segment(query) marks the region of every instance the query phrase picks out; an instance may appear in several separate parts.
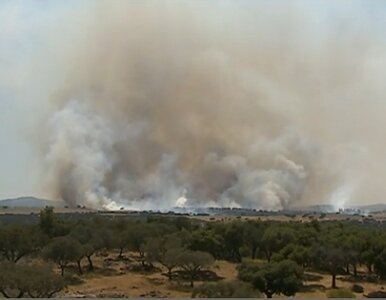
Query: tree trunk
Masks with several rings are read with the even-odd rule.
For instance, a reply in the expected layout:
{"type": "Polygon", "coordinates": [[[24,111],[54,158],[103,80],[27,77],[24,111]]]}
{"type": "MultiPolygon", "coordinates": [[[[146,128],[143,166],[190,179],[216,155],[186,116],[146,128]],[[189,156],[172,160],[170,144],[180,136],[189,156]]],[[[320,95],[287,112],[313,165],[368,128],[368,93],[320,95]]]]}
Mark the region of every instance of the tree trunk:
{"type": "Polygon", "coordinates": [[[170,268],[168,268],[168,279],[171,280],[172,280],[172,269],[170,268]]]}
{"type": "Polygon", "coordinates": [[[241,256],[239,251],[235,249],[234,248],[231,252],[232,260],[236,262],[241,262],[241,256]]]}
{"type": "Polygon", "coordinates": [[[81,260],[77,260],[77,265],[79,274],[82,275],[83,273],[83,271],[81,265],[81,260]]]}
{"type": "Polygon", "coordinates": [[[118,257],[118,258],[122,258],[123,256],[123,247],[121,247],[120,250],[118,257]]]}
{"type": "Polygon", "coordinates": [[[350,274],[349,264],[347,264],[346,267],[346,273],[349,274],[350,274]]]}
{"type": "Polygon", "coordinates": [[[257,247],[252,247],[251,259],[255,259],[256,255],[257,247]]]}
{"type": "Polygon", "coordinates": [[[91,259],[91,255],[89,256],[87,256],[88,264],[89,264],[88,269],[89,271],[93,271],[94,269],[93,263],[91,259]]]}
{"type": "Polygon", "coordinates": [[[66,268],[62,265],[60,266],[61,272],[61,276],[64,276],[64,268],[66,268]]]}
{"type": "Polygon", "coordinates": [[[271,259],[271,255],[270,251],[267,250],[265,251],[267,260],[269,263],[271,259]]]}
{"type": "Polygon", "coordinates": [[[353,269],[354,275],[356,278],[358,274],[357,273],[357,265],[355,264],[353,264],[353,269]]]}
{"type": "Polygon", "coordinates": [[[332,274],[332,286],[331,286],[334,290],[336,287],[336,274],[332,274]]]}
{"type": "Polygon", "coordinates": [[[370,264],[368,264],[366,265],[368,270],[369,274],[372,274],[372,265],[370,264]]]}
{"type": "Polygon", "coordinates": [[[268,298],[272,298],[273,293],[270,292],[266,292],[267,299],[268,298]]]}
{"type": "Polygon", "coordinates": [[[192,289],[194,286],[194,274],[191,274],[191,280],[190,285],[192,289]]]}

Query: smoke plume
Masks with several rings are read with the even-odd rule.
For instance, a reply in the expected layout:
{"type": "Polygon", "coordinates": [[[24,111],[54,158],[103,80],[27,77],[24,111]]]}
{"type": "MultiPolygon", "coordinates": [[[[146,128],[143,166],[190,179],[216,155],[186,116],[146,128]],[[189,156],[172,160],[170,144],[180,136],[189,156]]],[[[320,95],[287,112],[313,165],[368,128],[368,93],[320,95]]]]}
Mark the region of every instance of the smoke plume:
{"type": "Polygon", "coordinates": [[[384,162],[385,145],[381,138],[381,128],[386,124],[383,117],[385,88],[381,79],[385,74],[385,46],[367,15],[353,9],[350,16],[340,15],[331,22],[327,14],[316,15],[314,11],[298,3],[172,1],[94,1],[84,10],[73,11],[46,36],[56,41],[58,45],[48,45],[47,59],[62,76],[50,93],[52,108],[43,134],[44,164],[47,191],[72,205],[80,204],[95,208],[115,209],[121,207],[143,209],[168,209],[175,206],[226,206],[276,210],[299,205],[334,202],[344,206],[346,202],[381,201],[385,189],[379,178],[386,173],[378,164],[384,162]]]}

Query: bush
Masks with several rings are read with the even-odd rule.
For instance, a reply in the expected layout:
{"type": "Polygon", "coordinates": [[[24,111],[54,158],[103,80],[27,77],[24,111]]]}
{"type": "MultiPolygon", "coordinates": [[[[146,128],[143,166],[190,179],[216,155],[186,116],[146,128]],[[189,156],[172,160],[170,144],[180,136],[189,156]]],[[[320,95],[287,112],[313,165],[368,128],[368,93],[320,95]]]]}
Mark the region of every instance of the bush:
{"type": "Polygon", "coordinates": [[[240,248],[240,255],[243,257],[247,257],[251,256],[251,252],[249,248],[245,246],[244,246],[240,248]]]}
{"type": "Polygon", "coordinates": [[[344,289],[331,289],[333,290],[329,290],[326,294],[328,298],[355,298],[356,296],[350,290],[344,289]]]}
{"type": "Polygon", "coordinates": [[[375,292],[371,292],[367,295],[365,296],[368,298],[386,298],[386,292],[382,291],[373,291],[375,292]]]}
{"type": "Polygon", "coordinates": [[[353,285],[351,290],[356,293],[363,293],[364,291],[364,290],[363,286],[362,286],[358,284],[355,284],[353,285]]]}
{"type": "Polygon", "coordinates": [[[194,289],[192,295],[193,298],[197,297],[200,298],[254,298],[262,296],[259,292],[254,290],[251,284],[242,282],[229,282],[209,283],[205,283],[194,289]]]}

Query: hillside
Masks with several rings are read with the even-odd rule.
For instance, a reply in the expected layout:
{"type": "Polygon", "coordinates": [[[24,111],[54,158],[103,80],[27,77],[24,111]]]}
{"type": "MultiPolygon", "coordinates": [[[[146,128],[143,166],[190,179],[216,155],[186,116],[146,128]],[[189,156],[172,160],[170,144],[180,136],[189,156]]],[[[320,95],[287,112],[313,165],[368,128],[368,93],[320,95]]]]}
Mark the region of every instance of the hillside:
{"type": "Polygon", "coordinates": [[[17,198],[0,200],[0,206],[3,207],[18,207],[39,208],[43,208],[47,206],[58,207],[64,207],[64,202],[60,201],[56,201],[44,199],[42,199],[34,197],[21,197],[17,198]]]}

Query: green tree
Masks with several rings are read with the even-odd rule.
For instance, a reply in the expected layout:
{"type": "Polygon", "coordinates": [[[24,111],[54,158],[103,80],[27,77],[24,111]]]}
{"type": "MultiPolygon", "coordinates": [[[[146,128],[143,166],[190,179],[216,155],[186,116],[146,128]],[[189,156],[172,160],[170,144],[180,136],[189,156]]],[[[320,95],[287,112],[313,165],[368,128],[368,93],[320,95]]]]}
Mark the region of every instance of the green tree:
{"type": "Polygon", "coordinates": [[[173,271],[178,265],[178,255],[185,250],[181,247],[181,240],[177,236],[173,235],[168,235],[163,238],[150,238],[146,243],[145,249],[146,253],[146,258],[151,262],[157,261],[158,262],[167,269],[167,275],[169,280],[172,280],[173,271]]]}
{"type": "Polygon", "coordinates": [[[33,266],[28,266],[27,273],[26,271],[27,291],[28,295],[32,298],[50,298],[54,296],[59,292],[65,287],[65,283],[63,277],[54,273],[49,265],[35,265],[33,266]]]}
{"type": "Polygon", "coordinates": [[[49,236],[52,236],[53,233],[56,220],[56,217],[53,210],[53,207],[45,207],[44,209],[40,211],[39,226],[41,231],[49,236]]]}
{"type": "Polygon", "coordinates": [[[62,277],[54,273],[49,265],[35,265],[15,264],[7,262],[0,265],[1,270],[0,275],[0,293],[7,298],[19,298],[27,294],[32,298],[50,298],[63,289],[65,285],[62,277]]]}
{"type": "Polygon", "coordinates": [[[261,227],[260,229],[259,223],[255,222],[249,222],[245,224],[245,227],[243,231],[243,243],[247,246],[250,251],[251,255],[251,259],[255,259],[257,250],[261,244],[262,237],[263,235],[263,231],[261,227]]]}
{"type": "Polygon", "coordinates": [[[51,243],[47,245],[43,252],[43,256],[47,259],[51,260],[56,263],[59,267],[61,271],[61,275],[64,276],[64,271],[67,266],[72,262],[76,262],[78,261],[82,251],[81,246],[79,242],[73,238],[69,237],[59,237],[54,239],[53,239],[51,243]]]}
{"type": "Polygon", "coordinates": [[[304,268],[308,266],[312,261],[311,248],[296,244],[289,244],[279,251],[281,252],[274,254],[271,259],[277,262],[288,259],[293,261],[304,268]]]}
{"type": "MultiPolygon", "coordinates": [[[[73,229],[70,235],[75,239],[81,244],[81,251],[80,258],[86,257],[88,262],[88,270],[93,272],[94,267],[92,257],[96,252],[106,247],[107,247],[105,240],[104,235],[109,235],[109,233],[102,229],[95,228],[90,225],[81,224],[73,229]]],[[[81,268],[77,267],[79,268],[81,272],[81,268]]]]}
{"type": "Polygon", "coordinates": [[[292,296],[296,294],[302,286],[303,278],[303,270],[295,262],[288,260],[278,262],[266,263],[260,266],[252,263],[243,263],[239,268],[239,278],[244,281],[252,283],[255,288],[266,294],[267,298],[272,298],[272,294],[283,294],[286,296],[292,296]]]}
{"type": "Polygon", "coordinates": [[[228,257],[231,261],[240,262],[241,258],[240,249],[243,245],[244,240],[243,239],[244,235],[243,234],[244,224],[241,222],[234,222],[230,224],[226,224],[225,230],[223,234],[224,245],[226,250],[228,253],[228,257]]]}
{"type": "Polygon", "coordinates": [[[5,259],[11,262],[16,263],[22,258],[38,250],[41,243],[41,238],[38,233],[31,227],[26,227],[19,225],[10,225],[0,228],[0,252],[5,259]]]}
{"type": "Polygon", "coordinates": [[[191,287],[194,287],[194,281],[199,273],[201,272],[203,268],[207,267],[213,264],[214,260],[211,254],[205,252],[199,251],[186,250],[182,252],[177,256],[178,265],[189,275],[190,279],[190,283],[191,287]]]}
{"type": "Polygon", "coordinates": [[[382,280],[386,279],[386,247],[374,260],[374,269],[377,274],[380,278],[382,280]]]}
{"type": "Polygon", "coordinates": [[[266,259],[270,262],[272,256],[275,252],[277,253],[287,245],[295,241],[295,234],[292,228],[288,228],[278,225],[273,225],[271,224],[265,231],[263,235],[261,243],[262,243],[264,252],[266,256],[266,259]]]}
{"type": "Polygon", "coordinates": [[[327,242],[327,244],[320,246],[315,251],[314,249],[315,256],[317,260],[316,265],[319,269],[327,271],[331,274],[331,287],[336,289],[336,276],[344,272],[345,262],[345,254],[343,250],[339,247],[334,245],[327,242]]]}
{"type": "Polygon", "coordinates": [[[146,224],[136,224],[131,226],[130,226],[125,233],[129,249],[138,253],[139,257],[139,259],[143,267],[145,267],[146,263],[146,251],[145,247],[147,239],[151,237],[151,232],[150,227],[146,224]]]}
{"type": "Polygon", "coordinates": [[[123,219],[118,219],[113,225],[113,227],[110,233],[111,233],[112,239],[111,241],[115,248],[119,250],[118,258],[123,258],[123,253],[127,248],[129,244],[128,235],[128,227],[131,226],[131,221],[130,223],[123,219]]]}
{"type": "Polygon", "coordinates": [[[28,288],[28,279],[25,275],[26,273],[24,267],[20,265],[15,264],[11,262],[5,262],[0,264],[0,293],[6,298],[21,298],[27,292],[28,288]]]}
{"type": "Polygon", "coordinates": [[[385,233],[369,229],[368,229],[360,234],[362,243],[362,248],[359,254],[359,259],[360,263],[365,264],[370,274],[373,272],[373,267],[376,263],[376,260],[381,254],[385,248],[385,233]]]}
{"type": "Polygon", "coordinates": [[[218,234],[215,233],[212,229],[208,228],[201,228],[192,232],[190,239],[190,244],[189,248],[194,251],[201,251],[210,253],[214,258],[220,258],[223,251],[223,246],[224,242],[222,237],[218,234]]]}
{"type": "Polygon", "coordinates": [[[360,260],[361,250],[363,246],[362,244],[363,242],[361,238],[360,238],[354,230],[353,232],[347,231],[344,238],[342,241],[342,250],[344,251],[345,255],[346,269],[346,273],[349,274],[350,272],[350,266],[352,266],[354,276],[357,276],[357,265],[359,264],[360,260]]]}

